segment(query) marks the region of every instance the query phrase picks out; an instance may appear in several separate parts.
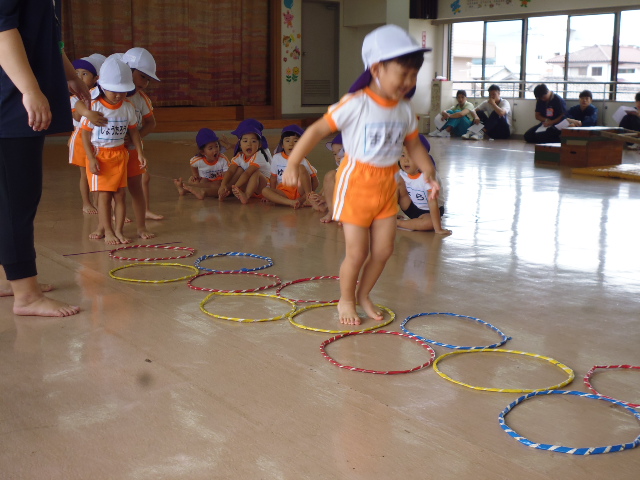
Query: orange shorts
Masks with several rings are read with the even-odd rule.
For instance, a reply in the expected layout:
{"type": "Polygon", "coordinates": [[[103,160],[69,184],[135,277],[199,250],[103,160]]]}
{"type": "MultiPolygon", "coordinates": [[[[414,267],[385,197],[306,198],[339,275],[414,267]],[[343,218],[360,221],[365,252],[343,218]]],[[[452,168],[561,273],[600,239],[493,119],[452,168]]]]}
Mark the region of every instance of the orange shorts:
{"type": "Polygon", "coordinates": [[[81,167],[86,167],[86,163],[87,159],[82,139],[82,130],[78,127],[76,127],[71,136],[68,143],[69,151],[69,163],[81,167]]]}
{"type": "Polygon", "coordinates": [[[127,177],[130,178],[144,173],[147,171],[146,167],[142,168],[141,169],[137,151],[137,149],[129,150],[129,159],[127,165],[127,177]]]}
{"type": "Polygon", "coordinates": [[[91,172],[89,166],[87,166],[87,176],[90,189],[93,192],[99,191],[114,192],[127,186],[127,168],[128,152],[127,148],[123,146],[110,148],[106,147],[95,148],[97,149],[96,157],[101,171],[96,175],[91,172]]]}
{"type": "Polygon", "coordinates": [[[397,200],[397,184],[395,175],[398,170],[397,164],[387,167],[379,167],[357,161],[345,156],[338,170],[336,177],[336,186],[334,192],[334,199],[333,220],[369,228],[374,220],[395,217],[398,211],[397,200]]]}
{"type": "Polygon", "coordinates": [[[284,184],[278,184],[276,189],[281,191],[285,194],[287,198],[291,200],[295,200],[301,197],[300,193],[296,187],[285,186],[284,184]]]}

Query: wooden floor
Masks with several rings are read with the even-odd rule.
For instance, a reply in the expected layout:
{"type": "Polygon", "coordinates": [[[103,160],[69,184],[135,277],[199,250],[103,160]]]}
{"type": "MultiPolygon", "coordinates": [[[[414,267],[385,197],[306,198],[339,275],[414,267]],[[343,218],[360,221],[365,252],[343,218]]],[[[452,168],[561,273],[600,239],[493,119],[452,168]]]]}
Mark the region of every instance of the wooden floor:
{"type": "MultiPolygon", "coordinates": [[[[498,414],[521,394],[476,391],[444,380],[431,368],[392,377],[338,369],[321,356],[319,345],[332,335],[294,328],[287,320],[245,324],[208,317],[198,306],[207,293],[186,288],[185,281],[159,284],[126,283],[109,278],[109,270],[128,263],[109,258],[104,242],[87,239],[98,219],[80,212],[77,167],[67,166],[64,138],[46,142],[44,197],[35,223],[40,279],[56,285],[53,297],[81,305],[81,314],[63,320],[15,317],[8,298],[0,298],[0,475],[4,479],[504,479],[637,479],[640,471],[640,449],[587,457],[530,449],[512,438],[499,427],[498,414]]],[[[439,138],[431,142],[448,197],[444,225],[454,233],[445,239],[430,233],[397,231],[396,249],[374,291],[374,299],[397,314],[387,329],[398,332],[403,318],[421,312],[450,312],[481,318],[512,337],[503,348],[549,356],[574,369],[576,378],[566,389],[586,392],[582,377],[593,365],[640,364],[640,268],[639,239],[640,183],[574,175],[568,170],[533,167],[533,147],[518,140],[474,142],[439,138]]],[[[171,178],[188,175],[194,133],[154,134],[144,140],[152,172],[152,209],[167,218],[147,225],[159,236],[151,242],[196,248],[196,256],[235,251],[271,257],[275,265],[260,272],[277,275],[284,281],[321,275],[337,275],[344,252],[343,232],[336,224],[322,225],[316,212],[275,206],[179,197],[171,178]]],[[[513,429],[536,442],[581,447],[627,443],[640,435],[640,422],[608,402],[555,395],[534,398],[516,407],[506,418],[513,429]]],[[[456,381],[496,388],[542,388],[562,382],[568,374],[546,361],[522,355],[474,353],[447,357],[438,366],[456,381]]],[[[404,371],[428,361],[428,352],[415,343],[390,335],[370,335],[341,339],[326,349],[339,362],[369,369],[404,371]]],[[[497,333],[472,321],[445,316],[412,319],[408,328],[424,337],[455,345],[486,345],[499,341],[497,333]]],[[[277,299],[219,297],[206,308],[225,317],[266,318],[282,314],[290,307],[277,299]]],[[[602,393],[640,404],[640,371],[612,371],[595,375],[592,383],[602,393]]],[[[337,283],[328,280],[290,286],[282,293],[298,299],[337,298],[337,283]]],[[[197,285],[212,288],[253,288],[271,282],[268,278],[214,275],[198,279],[197,285]]],[[[340,329],[332,306],[303,313],[295,321],[331,330],[340,329]]],[[[187,275],[181,268],[137,267],[117,272],[134,278],[159,279],[187,275]]],[[[260,259],[222,258],[203,261],[207,268],[228,269],[261,266],[260,259]]],[[[333,167],[331,155],[321,144],[309,158],[322,173],[333,167]]],[[[625,151],[625,163],[640,162],[640,155],[625,151]]],[[[267,138],[275,146],[279,131],[271,129],[267,138]]],[[[147,249],[129,255],[151,256],[154,252],[147,249]]],[[[192,266],[195,257],[175,261],[192,266]]],[[[452,350],[435,346],[438,356],[452,350]]]]}

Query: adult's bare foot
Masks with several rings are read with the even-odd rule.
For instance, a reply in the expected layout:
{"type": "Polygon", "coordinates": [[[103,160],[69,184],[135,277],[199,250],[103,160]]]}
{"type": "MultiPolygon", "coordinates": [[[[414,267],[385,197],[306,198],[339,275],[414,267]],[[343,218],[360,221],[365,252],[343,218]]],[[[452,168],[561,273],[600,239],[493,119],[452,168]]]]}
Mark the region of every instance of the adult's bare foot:
{"type": "Polygon", "coordinates": [[[186,192],[186,191],[183,184],[182,178],[181,177],[177,179],[173,179],[174,184],[176,187],[180,196],[184,196],[186,192]]]}
{"type": "MultiPolygon", "coordinates": [[[[14,295],[13,289],[11,287],[10,282],[4,280],[0,282],[0,297],[5,297],[14,295]]],[[[45,284],[39,283],[40,290],[43,292],[48,292],[54,289],[53,285],[49,284],[45,284]]]]}
{"type": "Polygon", "coordinates": [[[14,303],[13,313],[17,315],[26,316],[65,317],[77,314],[81,309],[77,306],[73,306],[41,295],[36,298],[14,303]]]}
{"type": "Polygon", "coordinates": [[[338,305],[338,311],[339,315],[340,323],[350,325],[360,325],[361,320],[357,313],[355,303],[350,301],[339,300],[338,305]]]}
{"type": "Polygon", "coordinates": [[[248,198],[246,194],[244,192],[234,185],[233,187],[232,185],[232,191],[235,197],[239,199],[243,205],[248,203],[248,198]]]}
{"type": "Polygon", "coordinates": [[[145,213],[145,219],[150,220],[160,220],[164,219],[164,216],[162,215],[156,214],[148,210],[145,213]]]}
{"type": "Polygon", "coordinates": [[[368,295],[358,295],[358,304],[363,308],[365,312],[369,317],[377,321],[382,321],[384,317],[382,313],[379,309],[371,300],[368,295]]]}
{"type": "Polygon", "coordinates": [[[197,199],[202,200],[205,198],[205,191],[203,188],[190,186],[186,185],[183,185],[183,189],[193,194],[197,199]]]}

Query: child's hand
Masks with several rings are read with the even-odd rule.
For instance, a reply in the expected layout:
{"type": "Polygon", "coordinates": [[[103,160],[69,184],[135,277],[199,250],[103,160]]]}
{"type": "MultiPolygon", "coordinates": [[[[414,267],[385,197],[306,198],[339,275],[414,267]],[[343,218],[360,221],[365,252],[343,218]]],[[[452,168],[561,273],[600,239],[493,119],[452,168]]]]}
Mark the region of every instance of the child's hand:
{"type": "Polygon", "coordinates": [[[229,195],[230,191],[227,186],[221,185],[218,191],[218,198],[221,199],[222,199],[229,195]]]}
{"type": "Polygon", "coordinates": [[[193,175],[189,178],[189,182],[192,183],[198,183],[201,179],[201,177],[193,175]]]}
{"type": "Polygon", "coordinates": [[[447,236],[452,234],[452,231],[447,229],[437,229],[439,230],[435,230],[435,233],[439,235],[447,236]]]}
{"type": "Polygon", "coordinates": [[[140,164],[140,168],[146,168],[147,164],[147,158],[140,154],[139,153],[138,157],[140,164]]]}
{"type": "Polygon", "coordinates": [[[104,117],[103,113],[95,111],[92,111],[87,114],[87,119],[95,126],[105,126],[108,124],[108,120],[104,117]]]}
{"type": "Polygon", "coordinates": [[[440,185],[438,181],[433,177],[426,177],[425,175],[425,181],[431,185],[431,189],[429,191],[429,197],[427,197],[431,200],[435,200],[439,197],[440,189],[440,185]]]}
{"type": "Polygon", "coordinates": [[[288,164],[283,173],[282,178],[282,183],[286,186],[297,186],[299,181],[299,172],[297,168],[293,168],[288,164]]]}
{"type": "Polygon", "coordinates": [[[96,158],[94,157],[90,158],[88,157],[91,174],[98,175],[100,171],[99,163],[98,163],[96,158]]]}

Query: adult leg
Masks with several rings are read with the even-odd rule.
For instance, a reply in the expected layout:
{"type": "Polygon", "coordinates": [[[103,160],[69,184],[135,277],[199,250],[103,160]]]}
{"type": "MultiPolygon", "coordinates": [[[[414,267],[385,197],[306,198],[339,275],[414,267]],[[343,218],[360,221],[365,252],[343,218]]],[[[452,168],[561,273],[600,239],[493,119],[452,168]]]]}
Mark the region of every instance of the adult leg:
{"type": "Polygon", "coordinates": [[[369,253],[370,233],[369,228],[363,227],[348,223],[343,223],[344,230],[346,253],[339,271],[341,296],[338,305],[338,311],[341,324],[359,325],[361,322],[356,310],[356,287],[360,271],[369,253]]]}
{"type": "Polygon", "coordinates": [[[44,296],[37,280],[36,257],[34,241],[34,221],[42,191],[42,156],[45,137],[28,137],[13,139],[0,139],[0,260],[14,296],[13,312],[18,315],[53,316],[66,316],[78,313],[79,307],[54,300],[44,296]]]}
{"type": "Polygon", "coordinates": [[[490,138],[497,139],[506,139],[510,137],[510,129],[507,120],[506,116],[500,117],[496,112],[492,112],[490,116],[484,124],[486,133],[490,138]]]}
{"type": "Polygon", "coordinates": [[[539,143],[535,140],[537,139],[536,135],[536,131],[540,126],[542,124],[537,124],[526,131],[524,135],[524,140],[528,143],[539,143]]]}

